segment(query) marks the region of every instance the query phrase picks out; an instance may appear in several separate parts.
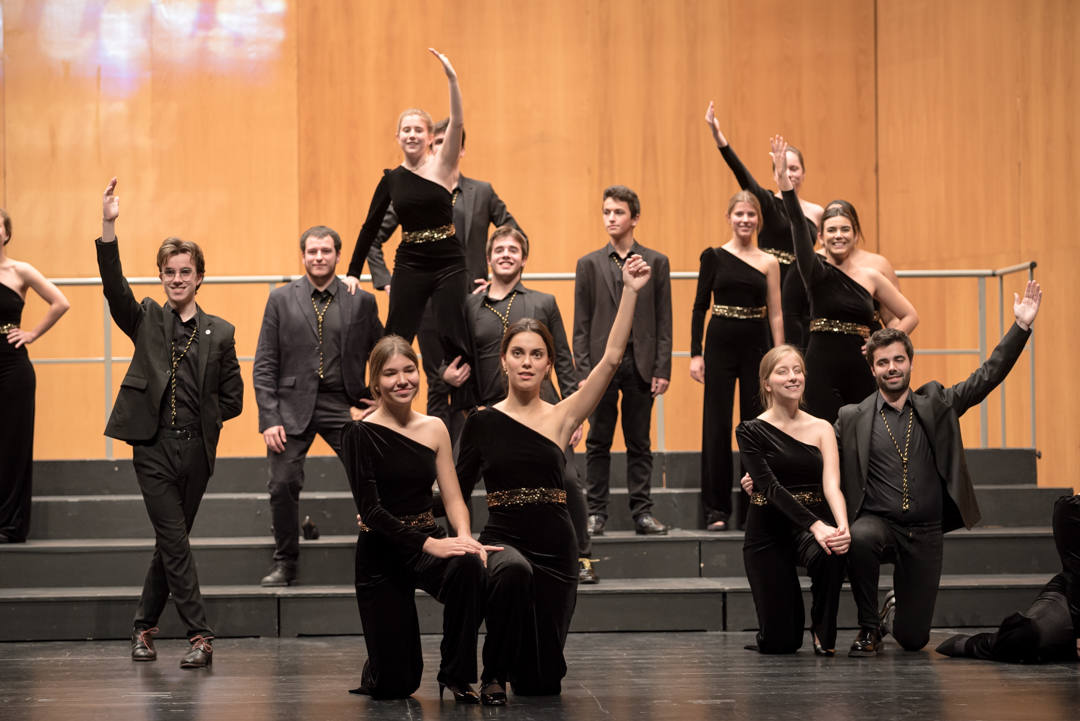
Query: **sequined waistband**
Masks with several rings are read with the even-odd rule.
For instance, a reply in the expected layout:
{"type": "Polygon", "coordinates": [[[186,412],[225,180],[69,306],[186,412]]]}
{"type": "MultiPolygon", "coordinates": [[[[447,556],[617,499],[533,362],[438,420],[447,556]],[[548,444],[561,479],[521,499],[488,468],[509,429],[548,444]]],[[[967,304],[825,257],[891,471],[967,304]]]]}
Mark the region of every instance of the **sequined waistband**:
{"type": "Polygon", "coordinates": [[[0,325],[0,335],[5,335],[11,331],[19,327],[17,324],[11,323],[7,323],[0,325]]]}
{"type": "MultiPolygon", "coordinates": [[[[415,529],[428,528],[434,527],[436,523],[433,512],[429,510],[419,514],[398,516],[396,517],[398,521],[407,527],[415,529]]],[[[362,532],[369,532],[373,530],[362,522],[358,525],[362,532]]]]}
{"type": "MultiPolygon", "coordinates": [[[[825,499],[820,491],[806,491],[804,492],[796,492],[791,494],[795,499],[804,505],[816,504],[823,503],[825,499]]],[[[750,503],[757,506],[763,506],[768,505],[769,501],[763,493],[755,492],[750,499],[750,503]]]]}
{"type": "Polygon", "coordinates": [[[531,505],[548,503],[566,505],[566,491],[561,489],[543,488],[521,488],[503,491],[487,491],[487,503],[490,508],[531,505]]]}
{"type": "Polygon", "coordinates": [[[761,248],[759,249],[774,256],[781,264],[788,265],[795,263],[796,259],[794,253],[774,248],[761,248]]]}
{"type": "Polygon", "coordinates": [[[451,223],[440,227],[414,231],[403,231],[402,236],[402,242],[406,244],[416,244],[432,242],[445,239],[450,238],[455,236],[455,226],[451,223]]]}
{"type": "Polygon", "coordinates": [[[809,328],[811,332],[828,332],[861,336],[865,339],[869,338],[871,330],[868,326],[855,323],[822,318],[811,319],[809,328]]]}
{"type": "Polygon", "coordinates": [[[743,319],[748,320],[765,319],[767,316],[767,306],[753,307],[735,306],[714,304],[712,307],[712,313],[717,316],[734,319],[743,319]]]}

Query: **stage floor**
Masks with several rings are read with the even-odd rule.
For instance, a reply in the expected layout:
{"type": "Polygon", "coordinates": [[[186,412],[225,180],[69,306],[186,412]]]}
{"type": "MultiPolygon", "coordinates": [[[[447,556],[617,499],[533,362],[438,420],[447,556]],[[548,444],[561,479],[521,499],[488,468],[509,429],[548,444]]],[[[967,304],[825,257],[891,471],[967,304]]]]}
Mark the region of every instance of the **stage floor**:
{"type": "MultiPolygon", "coordinates": [[[[221,639],[216,645],[212,671],[182,671],[178,663],[188,644],[181,640],[158,641],[159,661],[137,664],[129,660],[127,642],[0,643],[0,717],[3,721],[215,719],[234,721],[424,719],[646,719],[650,721],[813,719],[872,721],[911,719],[1059,721],[1080,718],[1080,664],[1030,667],[948,659],[930,651],[906,654],[889,642],[884,653],[875,659],[816,658],[808,646],[795,656],[769,657],[742,649],[754,638],[752,633],[571,634],[567,646],[568,673],[561,698],[513,697],[506,708],[458,707],[437,697],[438,636],[424,636],[425,680],[412,700],[380,702],[345,692],[357,684],[365,653],[362,637],[221,639]]],[[[846,648],[854,632],[842,631],[838,642],[846,648]]],[[[950,634],[935,630],[930,649],[950,634]]]]}

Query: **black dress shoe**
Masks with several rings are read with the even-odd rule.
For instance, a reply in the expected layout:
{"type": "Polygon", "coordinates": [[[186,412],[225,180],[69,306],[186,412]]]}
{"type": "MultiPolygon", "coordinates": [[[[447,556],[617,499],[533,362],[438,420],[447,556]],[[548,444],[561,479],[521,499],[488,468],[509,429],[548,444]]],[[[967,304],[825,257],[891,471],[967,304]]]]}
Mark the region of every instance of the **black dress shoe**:
{"type": "Polygon", "coordinates": [[[440,702],[442,700],[444,690],[449,689],[456,704],[479,704],[481,700],[479,694],[467,683],[462,684],[455,682],[448,682],[438,681],[439,688],[440,702]]]}
{"type": "Polygon", "coordinates": [[[896,610],[895,590],[890,590],[886,596],[880,614],[880,631],[882,636],[887,635],[892,635],[893,630],[893,626],[896,610]]]}
{"type": "Polygon", "coordinates": [[[635,521],[635,530],[637,534],[644,535],[666,535],[668,532],[668,527],[661,523],[652,514],[646,513],[638,517],[635,521]]]}
{"type": "Polygon", "coordinates": [[[260,585],[264,587],[282,587],[289,586],[295,580],[296,574],[296,570],[295,566],[284,562],[275,562],[269,573],[261,579],[260,585]]]}
{"type": "Polygon", "coordinates": [[[599,579],[590,558],[581,557],[579,560],[579,584],[589,585],[598,583],[599,579]]]}
{"type": "Polygon", "coordinates": [[[871,657],[876,656],[881,646],[881,632],[877,629],[871,629],[861,628],[849,651],[849,657],[871,657]]]}
{"type": "Polygon", "coordinates": [[[504,684],[497,681],[490,681],[482,683],[480,694],[481,703],[486,706],[501,706],[507,704],[507,699],[506,688],[504,684]]]}
{"type": "Polygon", "coordinates": [[[212,644],[213,636],[205,637],[201,635],[197,635],[188,640],[191,642],[191,648],[181,661],[180,667],[185,669],[194,668],[204,668],[209,667],[212,663],[213,653],[212,644]]]}
{"type": "Polygon", "coordinates": [[[602,536],[604,533],[606,522],[606,517],[596,514],[592,514],[588,516],[587,523],[587,534],[591,537],[598,536],[602,536]]]}
{"type": "Polygon", "coordinates": [[[131,643],[131,655],[133,661],[156,661],[157,654],[153,644],[152,636],[158,632],[159,628],[141,628],[135,627],[132,632],[131,643]]]}

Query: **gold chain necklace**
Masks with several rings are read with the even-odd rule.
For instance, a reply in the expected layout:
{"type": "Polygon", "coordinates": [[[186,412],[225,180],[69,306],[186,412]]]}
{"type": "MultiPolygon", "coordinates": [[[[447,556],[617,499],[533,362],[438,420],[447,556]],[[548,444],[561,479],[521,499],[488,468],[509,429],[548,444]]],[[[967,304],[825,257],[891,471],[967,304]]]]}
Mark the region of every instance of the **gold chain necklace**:
{"type": "Polygon", "coordinates": [[[618,254],[613,252],[610,256],[612,260],[619,269],[620,271],[624,268],[625,260],[620,260],[618,254]]]}
{"type": "Polygon", "coordinates": [[[176,392],[177,382],[176,378],[178,366],[186,355],[198,331],[198,321],[196,316],[195,321],[195,325],[182,351],[177,356],[175,338],[170,343],[171,358],[170,383],[170,425],[175,426],[176,422],[176,392]]]}
{"type": "Polygon", "coordinates": [[[319,358],[318,377],[324,379],[324,362],[323,339],[323,324],[325,315],[335,296],[330,295],[324,307],[320,310],[313,293],[311,297],[312,304],[317,318],[317,333],[319,344],[319,358]]]}
{"type": "Polygon", "coordinates": [[[484,300],[483,305],[498,317],[502,324],[504,333],[508,329],[509,323],[510,311],[517,294],[517,290],[513,290],[510,295],[508,304],[504,313],[500,313],[487,299],[484,300]]]}
{"type": "Polygon", "coordinates": [[[879,408],[879,412],[882,418],[888,433],[900,458],[902,465],[902,492],[901,509],[904,513],[910,510],[910,499],[908,475],[909,453],[914,411],[912,407],[908,409],[909,415],[907,425],[904,450],[901,452],[899,445],[890,427],[884,412],[883,408],[879,408]]]}

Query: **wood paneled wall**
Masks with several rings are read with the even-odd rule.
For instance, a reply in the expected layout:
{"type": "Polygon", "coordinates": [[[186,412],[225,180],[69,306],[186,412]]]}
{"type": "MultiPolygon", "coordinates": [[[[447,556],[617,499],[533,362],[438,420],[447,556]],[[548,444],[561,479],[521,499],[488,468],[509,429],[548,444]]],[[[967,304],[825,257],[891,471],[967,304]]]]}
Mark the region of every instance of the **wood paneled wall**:
{"type": "MultiPolygon", "coordinates": [[[[1072,348],[1064,292],[1078,253],[1065,224],[1077,172],[1072,127],[1078,8],[1067,0],[966,0],[945,4],[911,0],[838,0],[830,3],[735,0],[554,0],[544,3],[475,0],[407,6],[381,1],[322,0],[170,3],[3,0],[2,203],[15,217],[16,235],[8,250],[54,277],[93,276],[100,193],[110,175],[120,176],[122,257],[130,275],[152,275],[155,246],[168,234],[203,243],[210,275],[298,273],[297,235],[315,222],[331,225],[342,233],[346,263],[381,169],[400,159],[393,135],[399,111],[416,105],[441,118],[448,108],[445,78],[425,47],[436,46],[451,56],[462,80],[468,140],[463,172],[491,181],[533,240],[529,271],[572,271],[576,258],[606,241],[598,212],[601,190],[614,182],[630,185],[642,196],[638,239],[669,254],[674,270],[696,270],[699,252],[730,237],[722,212],[736,188],[702,120],[711,99],[733,146],[763,182],[768,179],[767,137],[781,131],[807,154],[806,198],[821,202],[844,196],[860,208],[868,246],[887,254],[897,268],[998,267],[1034,258],[1049,296],[1038,332],[1072,348]]],[[[100,364],[38,365],[38,458],[101,457],[105,395],[100,364]]],[[[923,317],[915,342],[923,348],[976,345],[975,281],[905,282],[923,317]]],[[[1061,351],[1040,344],[1038,412],[1043,481],[1062,482],[1080,457],[1076,434],[1055,432],[1053,420],[1074,404],[1077,392],[1057,389],[1052,364],[1061,351]]],[[[104,318],[97,288],[69,288],[73,310],[31,350],[36,359],[101,356],[104,318]]],[[[205,286],[200,303],[237,323],[240,356],[252,356],[268,286],[205,286]]],[[[686,358],[677,358],[666,403],[666,448],[698,448],[702,389],[688,377],[686,358]]],[[[244,416],[225,426],[221,455],[262,454],[250,386],[244,416]]],[[[1026,376],[1007,388],[1009,444],[1027,443],[1026,376]]],[[[675,349],[687,350],[693,281],[675,281],[675,349]]],[[[923,357],[916,375],[959,381],[974,360],[923,357]]],[[[558,295],[566,320],[573,318],[570,283],[537,284],[558,295]]],[[[116,334],[112,352],[125,356],[131,343],[116,334]]],[[[965,421],[970,443],[978,439],[977,417],[965,421]]],[[[30,300],[27,321],[40,315],[42,303],[30,300]]]]}

